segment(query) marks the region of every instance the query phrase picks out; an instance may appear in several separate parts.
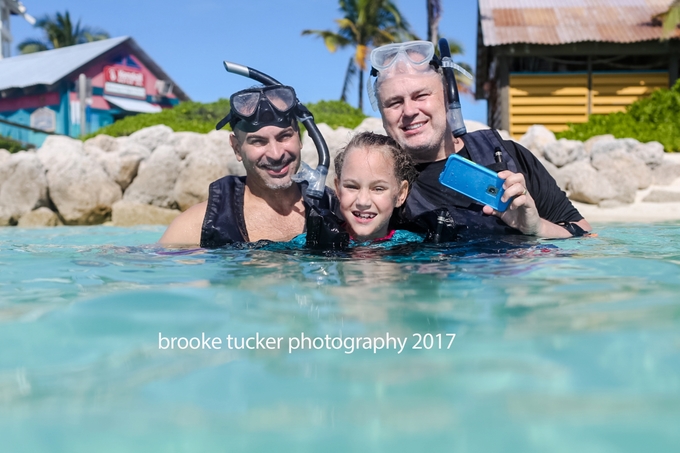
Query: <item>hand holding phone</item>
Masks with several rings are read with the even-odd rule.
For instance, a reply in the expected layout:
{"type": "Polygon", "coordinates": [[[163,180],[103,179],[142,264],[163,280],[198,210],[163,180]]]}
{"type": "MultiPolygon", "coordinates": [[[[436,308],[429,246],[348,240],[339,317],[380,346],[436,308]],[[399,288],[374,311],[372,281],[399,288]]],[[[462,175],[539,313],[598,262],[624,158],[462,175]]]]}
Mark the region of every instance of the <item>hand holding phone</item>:
{"type": "Polygon", "coordinates": [[[453,154],[448,159],[445,167],[439,178],[441,184],[454,190],[484,205],[488,205],[497,211],[504,212],[512,201],[511,199],[505,202],[500,201],[504,191],[503,186],[504,180],[498,177],[497,173],[460,156],[453,154]]]}

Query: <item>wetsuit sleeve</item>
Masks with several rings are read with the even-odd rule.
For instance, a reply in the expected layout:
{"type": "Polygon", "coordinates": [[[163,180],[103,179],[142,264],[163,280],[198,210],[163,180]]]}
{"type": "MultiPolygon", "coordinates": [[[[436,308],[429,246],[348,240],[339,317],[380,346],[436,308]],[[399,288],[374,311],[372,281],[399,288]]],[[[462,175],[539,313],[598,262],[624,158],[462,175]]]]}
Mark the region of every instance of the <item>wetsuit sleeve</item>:
{"type": "Polygon", "coordinates": [[[527,149],[513,141],[505,141],[506,148],[514,149],[515,158],[518,168],[525,176],[527,183],[527,189],[535,201],[540,217],[554,223],[565,222],[578,222],[584,218],[572,204],[566,195],[559,187],[554,179],[536,157],[527,149]]]}

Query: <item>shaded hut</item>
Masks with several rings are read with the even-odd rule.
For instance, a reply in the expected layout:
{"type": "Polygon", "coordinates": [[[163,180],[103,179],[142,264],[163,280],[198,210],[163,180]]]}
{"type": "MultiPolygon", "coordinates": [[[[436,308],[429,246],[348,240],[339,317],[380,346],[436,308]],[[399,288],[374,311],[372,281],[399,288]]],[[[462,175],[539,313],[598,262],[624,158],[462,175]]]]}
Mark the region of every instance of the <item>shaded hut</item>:
{"type": "Polygon", "coordinates": [[[533,124],[542,124],[555,132],[565,130],[569,122],[585,122],[590,115],[624,111],[627,105],[659,88],[672,86],[678,78],[680,54],[680,31],[676,29],[664,40],[661,18],[673,0],[479,0],[476,84],[476,98],[488,100],[487,121],[490,126],[509,131],[512,136],[518,138],[533,124]]]}

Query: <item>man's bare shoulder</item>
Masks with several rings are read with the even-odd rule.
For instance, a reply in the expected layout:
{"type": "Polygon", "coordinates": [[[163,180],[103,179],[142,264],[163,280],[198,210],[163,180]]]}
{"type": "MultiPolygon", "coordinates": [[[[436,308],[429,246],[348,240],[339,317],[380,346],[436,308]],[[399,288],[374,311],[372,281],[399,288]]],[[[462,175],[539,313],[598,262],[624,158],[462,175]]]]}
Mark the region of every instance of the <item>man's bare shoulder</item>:
{"type": "Polygon", "coordinates": [[[164,245],[200,245],[201,234],[202,226],[207,208],[207,201],[193,206],[178,216],[170,225],[158,242],[164,245]]]}

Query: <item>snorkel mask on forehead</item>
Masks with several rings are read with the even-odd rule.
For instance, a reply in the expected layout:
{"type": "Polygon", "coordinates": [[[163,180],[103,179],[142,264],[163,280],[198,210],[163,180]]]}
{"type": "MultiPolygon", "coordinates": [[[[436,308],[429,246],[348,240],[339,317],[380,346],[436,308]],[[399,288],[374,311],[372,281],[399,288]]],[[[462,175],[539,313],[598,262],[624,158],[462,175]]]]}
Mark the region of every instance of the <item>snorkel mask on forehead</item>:
{"type": "Polygon", "coordinates": [[[231,109],[228,115],[217,124],[216,129],[220,129],[229,123],[232,129],[237,127],[246,132],[255,132],[263,127],[272,125],[283,128],[293,125],[296,117],[293,112],[297,100],[295,91],[291,86],[270,86],[250,88],[234,93],[230,98],[231,109]]]}
{"type": "Polygon", "coordinates": [[[431,75],[438,74],[437,70],[441,66],[446,82],[446,89],[448,101],[447,121],[455,138],[466,134],[465,124],[463,120],[458,89],[453,70],[457,70],[472,80],[472,76],[461,67],[452,61],[448,41],[442,37],[439,42],[439,47],[441,59],[435,55],[434,45],[428,41],[413,41],[402,43],[389,44],[373,49],[370,55],[370,59],[372,66],[370,77],[375,78],[367,84],[368,94],[373,110],[378,111],[378,103],[376,89],[379,80],[399,75],[431,75]]]}

